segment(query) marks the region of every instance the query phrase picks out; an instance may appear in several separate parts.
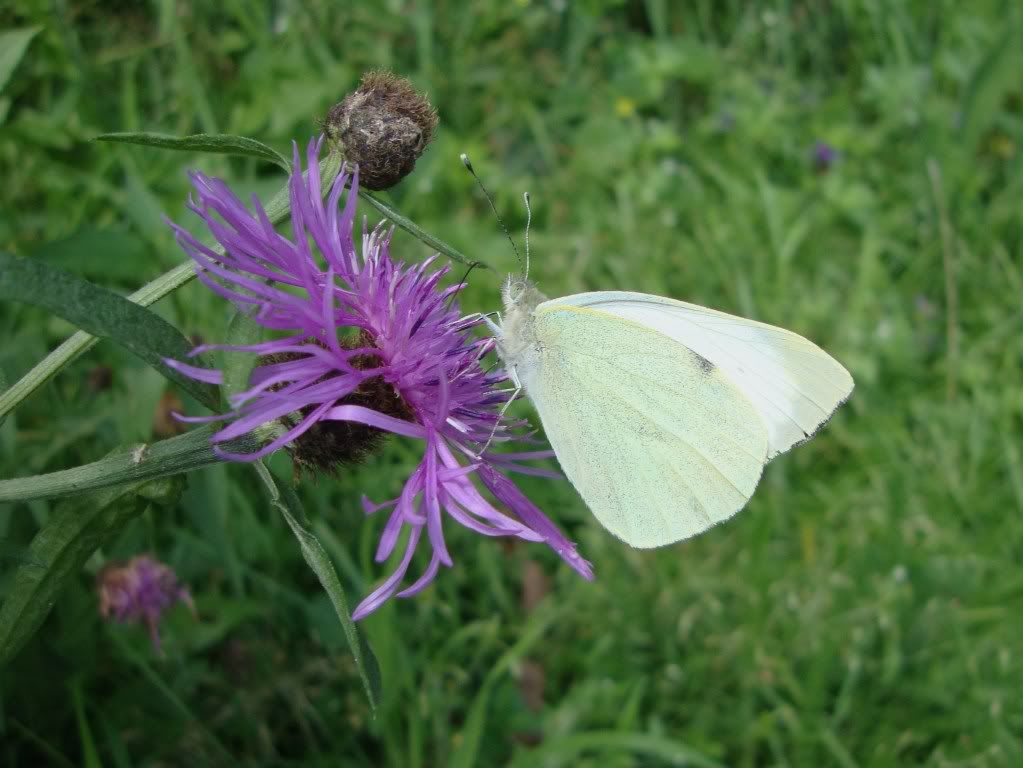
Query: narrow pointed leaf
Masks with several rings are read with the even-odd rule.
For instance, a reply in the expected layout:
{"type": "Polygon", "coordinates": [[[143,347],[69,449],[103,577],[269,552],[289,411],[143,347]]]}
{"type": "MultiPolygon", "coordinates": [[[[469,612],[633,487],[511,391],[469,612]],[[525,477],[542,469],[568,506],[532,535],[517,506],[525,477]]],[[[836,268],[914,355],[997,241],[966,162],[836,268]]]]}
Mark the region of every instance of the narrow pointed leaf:
{"type": "Polygon", "coordinates": [[[176,136],[147,132],[119,132],[102,134],[96,137],[96,141],[127,143],[172,150],[254,157],[277,165],[290,174],[291,164],[283,155],[260,141],[248,137],[224,134],[197,134],[186,136],[176,136]]]}
{"type": "MultiPolygon", "coordinates": [[[[0,502],[7,502],[67,496],[132,482],[146,481],[195,470],[221,461],[213,452],[210,437],[220,427],[213,425],[194,429],[186,434],[149,444],[141,444],[91,463],[65,470],[27,477],[0,480],[0,502]]],[[[226,450],[242,453],[255,452],[261,445],[253,436],[247,435],[222,444],[226,450]]]]}
{"type": "Polygon", "coordinates": [[[371,708],[375,712],[379,702],[381,688],[379,666],[376,658],[358,627],[352,619],[345,593],[329,556],[317,537],[309,530],[304,510],[299,499],[287,485],[282,483],[260,462],[255,462],[253,466],[262,479],[271,502],[281,513],[297,538],[304,558],[315,574],[331,600],[351,650],[371,708]]]}
{"type": "Polygon", "coordinates": [[[8,30],[0,33],[0,93],[2,93],[11,75],[19,63],[33,38],[42,29],[39,25],[25,28],[8,30]]]}
{"type": "Polygon", "coordinates": [[[0,610],[0,665],[8,662],[24,645],[42,624],[60,593],[79,572],[92,553],[114,536],[129,522],[143,511],[149,502],[172,503],[179,496],[184,485],[183,478],[169,478],[146,483],[129,484],[66,500],[59,504],[52,517],[33,539],[27,556],[28,561],[17,569],[0,610]]]}
{"type": "MultiPolygon", "coordinates": [[[[193,380],[163,363],[164,357],[183,361],[192,345],[178,330],[154,313],[113,292],[39,261],[19,258],[0,252],[0,300],[17,301],[39,306],[59,316],[95,336],[110,338],[138,356],[209,408],[218,409],[219,395],[216,387],[193,380]]],[[[202,361],[192,360],[193,365],[202,361]]]]}

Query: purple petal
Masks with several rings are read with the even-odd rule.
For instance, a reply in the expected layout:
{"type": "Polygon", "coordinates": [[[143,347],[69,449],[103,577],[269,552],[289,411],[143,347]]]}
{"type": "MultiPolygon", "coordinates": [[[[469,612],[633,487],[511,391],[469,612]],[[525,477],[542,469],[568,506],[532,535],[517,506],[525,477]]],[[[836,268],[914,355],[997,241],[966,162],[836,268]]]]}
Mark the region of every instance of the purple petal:
{"type": "Polygon", "coordinates": [[[588,580],[593,580],[594,576],[590,563],[578,555],[575,547],[539,509],[529,501],[511,481],[489,466],[483,464],[479,471],[480,478],[490,491],[518,515],[526,525],[541,535],[548,545],[558,553],[566,563],[588,580]]]}
{"type": "Polygon", "coordinates": [[[163,358],[163,362],[169,367],[174,369],[193,379],[210,384],[219,385],[223,385],[223,372],[219,370],[202,367],[194,366],[169,358],[163,358]]]}
{"type": "Polygon", "coordinates": [[[435,551],[432,556],[428,567],[419,579],[409,587],[397,593],[395,596],[399,598],[405,598],[413,596],[417,594],[427,587],[433,581],[437,574],[442,561],[439,553],[435,551]]]}
{"type": "Polygon", "coordinates": [[[358,621],[375,611],[388,599],[393,595],[399,583],[407,571],[417,544],[421,534],[421,528],[413,527],[410,533],[404,556],[396,571],[358,605],[352,615],[353,619],[358,621]]]}
{"type": "Polygon", "coordinates": [[[328,411],[323,418],[327,420],[353,421],[404,436],[424,439],[427,434],[426,429],[420,425],[397,419],[361,406],[349,405],[335,407],[328,411]]]}

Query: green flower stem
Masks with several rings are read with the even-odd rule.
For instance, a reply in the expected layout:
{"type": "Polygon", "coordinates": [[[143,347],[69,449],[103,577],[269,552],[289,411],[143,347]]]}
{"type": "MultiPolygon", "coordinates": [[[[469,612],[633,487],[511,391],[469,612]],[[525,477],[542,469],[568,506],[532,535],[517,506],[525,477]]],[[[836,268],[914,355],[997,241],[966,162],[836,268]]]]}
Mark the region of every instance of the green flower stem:
{"type": "MultiPolygon", "coordinates": [[[[190,471],[222,461],[214,452],[209,438],[221,427],[210,425],[189,431],[185,434],[148,445],[142,444],[124,452],[112,455],[89,464],[41,475],[4,480],[0,480],[0,502],[9,502],[74,495],[122,484],[146,481],[190,471]]],[[[241,453],[250,453],[259,449],[261,442],[253,435],[245,435],[222,445],[225,450],[241,453]]]]}
{"type": "MultiPolygon", "coordinates": [[[[97,337],[82,331],[77,331],[54,350],[7,390],[0,394],[0,421],[20,403],[77,357],[92,348],[98,341],[97,337]]],[[[187,283],[195,277],[194,263],[190,261],[174,268],[130,295],[128,299],[142,306],[149,306],[187,283]]],[[[471,262],[457,250],[421,229],[410,220],[371,195],[360,190],[361,196],[387,218],[403,229],[454,261],[466,264],[472,263],[487,267],[479,262],[471,262]]],[[[271,199],[266,208],[267,216],[273,224],[278,224],[290,215],[290,200],[287,185],[271,199]]],[[[324,192],[328,189],[340,171],[341,155],[332,152],[320,162],[320,173],[324,192]]],[[[219,246],[213,250],[222,254],[219,246]]]]}
{"type": "Polygon", "coordinates": [[[363,188],[359,188],[359,195],[385,217],[399,227],[452,260],[468,266],[492,269],[484,263],[476,260],[471,260],[455,248],[424,231],[413,222],[393,209],[385,203],[363,188]]]}

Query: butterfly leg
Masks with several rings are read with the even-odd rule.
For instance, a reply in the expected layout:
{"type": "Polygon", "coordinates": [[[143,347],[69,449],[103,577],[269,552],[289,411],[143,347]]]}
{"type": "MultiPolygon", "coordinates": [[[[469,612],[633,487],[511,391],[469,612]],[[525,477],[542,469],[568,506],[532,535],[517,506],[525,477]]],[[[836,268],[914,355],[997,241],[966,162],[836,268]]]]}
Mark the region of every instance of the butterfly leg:
{"type": "Polygon", "coordinates": [[[500,327],[503,322],[503,319],[499,311],[481,314],[482,319],[494,336],[500,339],[503,335],[500,327]],[[490,318],[491,315],[496,315],[498,323],[494,323],[490,318]]]}
{"type": "Polygon", "coordinates": [[[511,404],[517,399],[523,388],[515,372],[514,368],[510,368],[508,372],[515,388],[511,396],[502,406],[499,411],[492,430],[487,440],[477,454],[480,458],[486,452],[494,438],[503,418],[511,404]]]}

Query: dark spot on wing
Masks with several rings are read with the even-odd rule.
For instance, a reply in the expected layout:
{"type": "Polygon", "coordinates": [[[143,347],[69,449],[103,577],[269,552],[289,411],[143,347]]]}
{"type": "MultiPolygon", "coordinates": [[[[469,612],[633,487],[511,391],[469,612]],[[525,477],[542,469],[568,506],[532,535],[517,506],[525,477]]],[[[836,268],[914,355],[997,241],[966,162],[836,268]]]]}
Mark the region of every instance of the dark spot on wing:
{"type": "Polygon", "coordinates": [[[714,369],[714,364],[710,361],[697,353],[692,352],[701,370],[705,375],[709,375],[714,369]]]}

